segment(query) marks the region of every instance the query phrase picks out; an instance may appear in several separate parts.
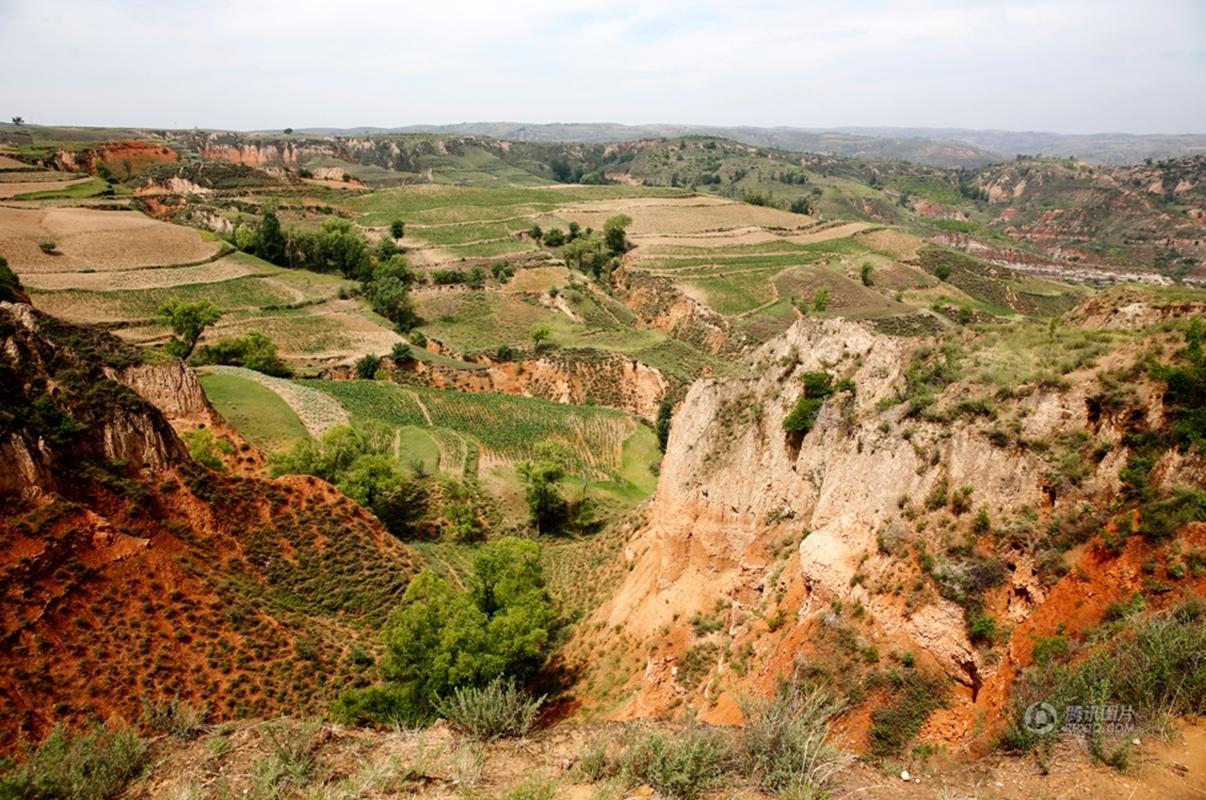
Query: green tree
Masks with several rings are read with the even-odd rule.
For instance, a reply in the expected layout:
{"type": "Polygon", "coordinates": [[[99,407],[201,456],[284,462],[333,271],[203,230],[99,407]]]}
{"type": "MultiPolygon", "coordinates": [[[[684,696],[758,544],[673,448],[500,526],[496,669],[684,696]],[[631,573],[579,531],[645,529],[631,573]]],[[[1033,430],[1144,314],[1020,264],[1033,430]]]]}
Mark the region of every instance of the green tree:
{"type": "Polygon", "coordinates": [[[350,221],[339,218],[330,218],[324,222],[318,236],[318,246],[319,266],[322,271],[337,271],[349,278],[363,278],[368,272],[371,264],[368,246],[362,234],[354,228],[350,221]]]}
{"type": "Polygon", "coordinates": [[[560,247],[565,244],[566,239],[564,233],[558,228],[553,228],[544,233],[544,244],[549,247],[560,247]]]}
{"type": "Polygon", "coordinates": [[[544,233],[540,226],[535,224],[529,229],[528,234],[533,240],[538,242],[542,240],[544,233]]]}
{"type": "Polygon", "coordinates": [[[240,366],[277,377],[287,377],[291,375],[291,370],[279,357],[276,345],[271,338],[259,331],[252,331],[242,336],[225,337],[210,345],[202,346],[198,351],[194,360],[197,364],[214,364],[240,366]]]}
{"type": "Polygon", "coordinates": [[[813,299],[812,310],[816,312],[824,312],[828,307],[830,296],[830,290],[828,286],[822,286],[816,292],[813,299]]]}
{"type": "Polygon", "coordinates": [[[170,354],[185,360],[192,354],[197,342],[206,328],[217,322],[221,315],[220,309],[207,301],[186,302],[179,300],[169,300],[158,307],[156,317],[157,323],[169,326],[175,335],[165,344],[165,350],[170,354]]]}
{"type": "Polygon", "coordinates": [[[546,341],[548,341],[553,332],[551,326],[546,323],[536,323],[530,328],[529,335],[536,349],[540,349],[546,341]]]}
{"type": "Polygon", "coordinates": [[[404,238],[405,230],[405,224],[402,220],[396,219],[391,222],[389,228],[391,237],[396,240],[404,238]]]}
{"type": "Polygon", "coordinates": [[[863,285],[868,286],[872,286],[873,284],[872,274],[874,269],[872,262],[864,262],[860,269],[860,275],[863,285]]]}
{"type": "Polygon", "coordinates": [[[522,462],[517,469],[517,474],[524,486],[525,499],[531,523],[536,527],[537,533],[548,532],[557,528],[564,522],[567,512],[567,504],[560,491],[559,483],[565,476],[565,467],[556,460],[545,458],[533,462],[529,461],[522,462]]]}
{"type": "Polygon", "coordinates": [[[805,215],[812,213],[812,207],[810,202],[805,198],[798,198],[790,202],[789,210],[793,213],[805,215]]]}
{"type": "Polygon", "coordinates": [[[665,452],[670,431],[673,405],[669,399],[665,398],[661,402],[658,409],[655,426],[655,430],[658,442],[659,449],[663,452],[665,452]]]}
{"type": "Polygon", "coordinates": [[[629,245],[626,235],[626,230],[633,222],[632,218],[624,213],[608,218],[604,224],[604,239],[607,247],[614,255],[621,255],[629,249],[629,245]]]}
{"type": "Polygon", "coordinates": [[[241,251],[252,253],[256,252],[259,248],[259,238],[256,230],[248,225],[242,224],[238,224],[233,231],[233,239],[235,247],[241,251]]]}
{"type": "Polygon", "coordinates": [[[340,491],[366,508],[375,509],[379,501],[401,483],[404,478],[395,461],[391,456],[383,454],[365,454],[356,458],[339,477],[336,486],[340,491]]]}
{"type": "Polygon", "coordinates": [[[274,210],[270,208],[265,211],[257,228],[256,247],[256,255],[273,264],[283,265],[287,263],[286,259],[287,243],[278,218],[274,210]]]}
{"type": "Polygon", "coordinates": [[[420,322],[410,292],[410,285],[414,278],[405,258],[400,254],[395,254],[383,263],[379,263],[367,276],[363,283],[364,296],[374,310],[391,321],[399,331],[406,332],[420,322]]]}
{"type": "Polygon", "coordinates": [[[387,623],[382,635],[386,650],[381,663],[382,684],[367,688],[342,691],[332,711],[336,718],[349,722],[421,724],[431,721],[439,701],[461,687],[483,687],[500,676],[524,682],[545,664],[556,616],[545,586],[538,544],[529,540],[506,537],[482,546],[475,558],[468,588],[462,592],[430,570],[423,570],[411,581],[398,608],[387,623]]]}

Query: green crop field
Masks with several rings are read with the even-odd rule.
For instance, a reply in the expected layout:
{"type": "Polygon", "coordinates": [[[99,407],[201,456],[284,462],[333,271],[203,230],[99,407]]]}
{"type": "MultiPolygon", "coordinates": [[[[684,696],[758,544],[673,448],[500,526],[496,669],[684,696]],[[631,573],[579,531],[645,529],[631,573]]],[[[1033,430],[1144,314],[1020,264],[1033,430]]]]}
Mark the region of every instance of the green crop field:
{"type": "Polygon", "coordinates": [[[429,415],[432,427],[444,428],[475,439],[484,448],[507,460],[518,461],[535,457],[538,445],[545,442],[562,442],[574,452],[573,459],[580,468],[595,471],[617,470],[621,465],[623,443],[638,425],[629,415],[617,410],[564,404],[506,394],[471,393],[416,387],[404,387],[384,381],[306,381],[305,385],[318,388],[336,397],[355,419],[372,419],[395,425],[425,427],[429,415]]]}
{"type": "Polygon", "coordinates": [[[293,409],[273,391],[251,379],[231,374],[201,374],[200,380],[207,397],[224,419],[236,428],[250,443],[268,453],[286,449],[294,442],[308,437],[306,429],[293,409]]]}

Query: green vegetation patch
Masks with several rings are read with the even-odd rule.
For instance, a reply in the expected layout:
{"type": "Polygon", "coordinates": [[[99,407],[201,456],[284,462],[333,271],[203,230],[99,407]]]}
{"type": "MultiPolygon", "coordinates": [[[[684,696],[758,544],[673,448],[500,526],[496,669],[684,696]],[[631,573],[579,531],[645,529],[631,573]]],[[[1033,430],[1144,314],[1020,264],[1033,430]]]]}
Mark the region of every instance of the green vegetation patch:
{"type": "Polygon", "coordinates": [[[221,415],[255,446],[267,452],[285,449],[294,442],[308,437],[306,429],[292,408],[274,392],[251,379],[231,374],[201,374],[200,380],[207,397],[221,415]]]}

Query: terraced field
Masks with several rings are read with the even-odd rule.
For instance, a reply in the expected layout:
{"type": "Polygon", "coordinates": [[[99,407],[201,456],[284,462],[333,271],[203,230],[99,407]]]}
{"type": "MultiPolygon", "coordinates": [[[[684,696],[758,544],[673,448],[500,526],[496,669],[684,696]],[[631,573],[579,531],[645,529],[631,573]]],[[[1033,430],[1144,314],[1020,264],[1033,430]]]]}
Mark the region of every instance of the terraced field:
{"type": "Polygon", "coordinates": [[[50,273],[122,270],[201,263],[213,259],[222,251],[222,243],[214,236],[204,234],[198,230],[156,221],[138,212],[61,207],[35,208],[0,207],[0,253],[21,276],[50,273]]]}

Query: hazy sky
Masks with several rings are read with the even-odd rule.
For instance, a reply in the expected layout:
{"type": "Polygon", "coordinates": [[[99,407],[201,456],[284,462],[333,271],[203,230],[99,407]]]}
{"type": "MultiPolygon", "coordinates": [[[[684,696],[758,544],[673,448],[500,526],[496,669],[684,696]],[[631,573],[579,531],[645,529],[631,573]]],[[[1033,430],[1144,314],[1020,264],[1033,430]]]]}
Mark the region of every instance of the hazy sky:
{"type": "Polygon", "coordinates": [[[387,126],[484,120],[653,122],[810,127],[851,125],[942,126],[1071,132],[1206,132],[1206,0],[1000,2],[960,0],[783,2],[556,0],[403,2],[375,0],[0,0],[0,118],[21,114],[28,122],[247,129],[316,126],[387,126]]]}

